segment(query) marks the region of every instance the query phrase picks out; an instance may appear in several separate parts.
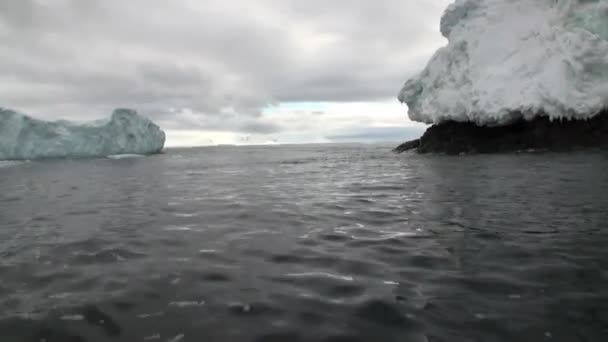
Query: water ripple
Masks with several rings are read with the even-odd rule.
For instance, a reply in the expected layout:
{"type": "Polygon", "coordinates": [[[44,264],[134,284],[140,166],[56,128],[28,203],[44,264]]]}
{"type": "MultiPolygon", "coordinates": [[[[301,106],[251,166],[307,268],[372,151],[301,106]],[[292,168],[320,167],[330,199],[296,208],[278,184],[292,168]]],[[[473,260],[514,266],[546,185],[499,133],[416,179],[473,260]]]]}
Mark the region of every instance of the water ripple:
{"type": "Polygon", "coordinates": [[[159,156],[121,161],[96,160],[50,161],[0,165],[0,340],[19,342],[112,341],[334,341],[591,341],[608,341],[608,248],[608,210],[608,159],[601,153],[470,156],[465,159],[439,156],[392,155],[389,146],[365,145],[316,145],[310,146],[236,147],[171,150],[159,156]]]}
{"type": "Polygon", "coordinates": [[[304,273],[292,273],[286,274],[287,277],[306,278],[314,278],[318,277],[346,281],[351,282],[355,279],[351,276],[347,276],[328,273],[322,272],[306,272],[304,273]]]}

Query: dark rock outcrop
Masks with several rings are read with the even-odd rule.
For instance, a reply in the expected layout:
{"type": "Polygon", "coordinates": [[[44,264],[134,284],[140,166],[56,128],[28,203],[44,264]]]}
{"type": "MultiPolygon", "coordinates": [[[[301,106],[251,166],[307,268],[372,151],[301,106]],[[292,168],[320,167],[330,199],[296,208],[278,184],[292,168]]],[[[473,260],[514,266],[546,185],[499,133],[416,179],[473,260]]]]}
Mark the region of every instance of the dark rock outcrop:
{"type": "Polygon", "coordinates": [[[407,142],[394,149],[397,153],[415,149],[418,153],[444,153],[448,154],[475,153],[492,153],[513,152],[533,150],[566,151],[583,148],[600,147],[608,147],[608,109],[590,119],[584,120],[550,120],[545,116],[540,116],[530,121],[521,120],[509,125],[492,127],[486,126],[479,126],[473,123],[449,121],[431,126],[420,139],[407,142]]]}
{"type": "Polygon", "coordinates": [[[401,144],[392,150],[394,151],[392,152],[401,153],[409,150],[416,149],[420,146],[420,143],[421,139],[417,139],[409,141],[401,144]]]}

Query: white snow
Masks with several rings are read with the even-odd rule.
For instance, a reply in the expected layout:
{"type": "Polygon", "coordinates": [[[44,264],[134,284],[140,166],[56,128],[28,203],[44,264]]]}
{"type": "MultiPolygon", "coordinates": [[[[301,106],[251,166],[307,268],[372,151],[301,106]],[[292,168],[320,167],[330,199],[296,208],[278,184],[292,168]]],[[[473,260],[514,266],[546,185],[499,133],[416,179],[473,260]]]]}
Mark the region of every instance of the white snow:
{"type": "Polygon", "coordinates": [[[427,123],[438,123],[446,120],[471,121],[481,125],[497,125],[506,124],[522,117],[529,120],[538,115],[546,115],[552,118],[568,118],[581,119],[593,117],[608,106],[608,0],[457,0],[445,10],[441,23],[441,32],[449,41],[448,45],[438,50],[420,74],[406,82],[399,95],[399,101],[407,103],[411,120],[427,123]]]}
{"type": "Polygon", "coordinates": [[[126,155],[158,153],[164,148],[165,134],[158,126],[148,119],[139,115],[135,111],[126,109],[118,109],[114,111],[110,119],[81,124],[64,121],[49,122],[35,119],[14,111],[0,108],[0,160],[21,160],[47,158],[66,158],[103,157],[113,155],[126,155]]]}

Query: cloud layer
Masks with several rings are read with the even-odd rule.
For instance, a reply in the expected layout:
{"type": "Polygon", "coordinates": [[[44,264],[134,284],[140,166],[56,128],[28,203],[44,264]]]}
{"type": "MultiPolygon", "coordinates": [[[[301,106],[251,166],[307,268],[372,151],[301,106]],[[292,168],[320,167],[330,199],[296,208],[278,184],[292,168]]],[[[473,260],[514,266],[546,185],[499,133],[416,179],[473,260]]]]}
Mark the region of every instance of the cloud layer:
{"type": "Polygon", "coordinates": [[[359,0],[262,0],[254,2],[247,0],[218,1],[166,0],[5,0],[0,2],[0,105],[26,111],[44,119],[92,119],[107,115],[114,107],[132,107],[138,109],[169,130],[192,130],[269,134],[278,133],[293,124],[264,118],[265,108],[282,103],[326,101],[330,102],[379,101],[393,98],[404,80],[422,67],[429,56],[444,39],[437,33],[439,17],[448,0],[383,0],[379,1],[359,0]]]}

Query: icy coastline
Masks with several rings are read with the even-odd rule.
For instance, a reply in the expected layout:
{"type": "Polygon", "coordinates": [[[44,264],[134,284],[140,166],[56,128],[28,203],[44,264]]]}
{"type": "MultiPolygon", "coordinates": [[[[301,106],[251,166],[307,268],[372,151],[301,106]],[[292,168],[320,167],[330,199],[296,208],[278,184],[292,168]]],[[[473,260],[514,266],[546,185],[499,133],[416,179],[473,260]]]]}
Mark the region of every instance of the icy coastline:
{"type": "Polygon", "coordinates": [[[608,0],[512,0],[457,0],[446,9],[441,21],[441,32],[449,41],[448,45],[438,50],[421,73],[406,82],[399,94],[399,100],[409,106],[409,118],[432,125],[448,121],[469,122],[490,126],[505,125],[521,119],[529,120],[545,115],[553,119],[589,119],[608,107],[608,0]]]}
{"type": "Polygon", "coordinates": [[[608,81],[608,0],[457,0],[446,9],[442,18],[440,31],[448,40],[447,46],[440,48],[420,73],[406,82],[398,96],[399,100],[408,105],[410,119],[432,125],[420,139],[402,144],[394,150],[398,152],[414,149],[420,152],[459,153],[510,152],[530,149],[553,150],[565,150],[574,148],[608,146],[608,81]]]}

